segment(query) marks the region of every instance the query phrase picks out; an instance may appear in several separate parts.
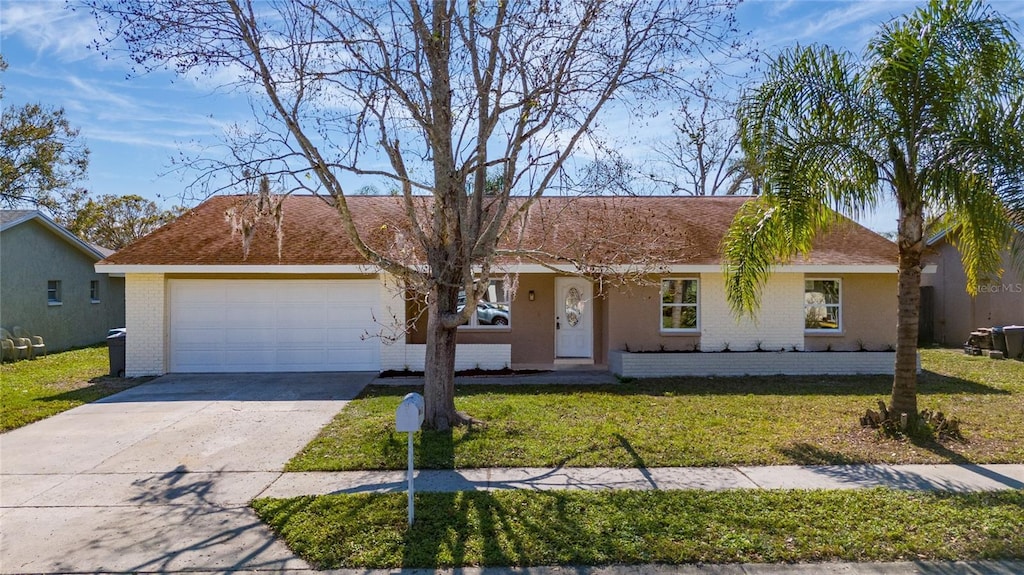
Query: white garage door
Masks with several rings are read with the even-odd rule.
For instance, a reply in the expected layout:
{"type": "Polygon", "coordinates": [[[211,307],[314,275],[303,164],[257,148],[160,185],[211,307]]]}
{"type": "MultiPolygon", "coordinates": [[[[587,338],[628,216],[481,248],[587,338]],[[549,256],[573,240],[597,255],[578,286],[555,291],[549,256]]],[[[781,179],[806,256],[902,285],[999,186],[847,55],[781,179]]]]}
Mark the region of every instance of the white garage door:
{"type": "Polygon", "coordinates": [[[288,372],[311,371],[374,371],[379,369],[379,338],[366,336],[378,333],[379,284],[377,280],[170,280],[170,372],[288,372]]]}

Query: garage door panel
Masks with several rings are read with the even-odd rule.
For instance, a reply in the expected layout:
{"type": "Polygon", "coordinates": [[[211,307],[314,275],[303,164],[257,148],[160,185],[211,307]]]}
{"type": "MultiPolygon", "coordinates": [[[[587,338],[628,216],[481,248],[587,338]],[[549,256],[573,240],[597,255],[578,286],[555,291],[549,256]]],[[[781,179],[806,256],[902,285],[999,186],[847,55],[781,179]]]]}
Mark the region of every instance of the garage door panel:
{"type": "Polygon", "coordinates": [[[326,355],[323,349],[296,348],[294,349],[279,349],[275,353],[277,363],[283,366],[292,366],[297,367],[291,371],[303,371],[302,366],[309,365],[322,365],[326,363],[326,355]]]}
{"type": "Polygon", "coordinates": [[[170,369],[177,372],[315,371],[379,370],[379,340],[364,340],[365,334],[379,329],[374,320],[379,304],[379,283],[375,280],[171,280],[170,369]]]}
{"type": "Polygon", "coordinates": [[[262,348],[272,348],[277,342],[277,338],[275,334],[272,330],[264,329],[254,329],[231,327],[223,329],[223,341],[238,344],[244,344],[250,346],[258,346],[262,348]]]}
{"type": "Polygon", "coordinates": [[[199,349],[208,348],[212,345],[223,345],[225,338],[225,333],[221,330],[212,330],[208,328],[180,328],[175,330],[176,337],[179,341],[179,345],[184,349],[199,349]]]}
{"type": "Polygon", "coordinates": [[[303,346],[309,344],[313,344],[322,345],[326,343],[325,333],[325,329],[304,327],[302,328],[281,328],[277,330],[278,341],[280,345],[286,345],[292,347],[303,346]]]}
{"type": "Polygon", "coordinates": [[[182,328],[192,328],[199,329],[208,328],[211,324],[223,322],[227,319],[226,311],[222,306],[216,305],[192,305],[189,314],[181,319],[176,325],[182,328]]]}
{"type": "Polygon", "coordinates": [[[226,370],[235,366],[244,365],[250,367],[245,371],[265,371],[274,365],[274,351],[247,349],[227,349],[223,355],[223,360],[220,365],[226,370]]]}
{"type": "Polygon", "coordinates": [[[182,371],[195,371],[200,367],[199,371],[212,371],[210,372],[222,371],[219,369],[210,369],[209,366],[219,366],[221,363],[221,352],[208,349],[193,349],[191,350],[182,350],[180,361],[182,362],[179,368],[182,371]]]}
{"type": "Polygon", "coordinates": [[[323,325],[325,320],[323,312],[317,308],[312,310],[297,308],[290,306],[287,308],[277,310],[275,321],[277,328],[301,329],[313,326],[319,327],[323,325]]]}
{"type": "Polygon", "coordinates": [[[346,306],[344,307],[333,307],[325,311],[326,318],[331,325],[351,325],[354,319],[362,325],[368,324],[375,321],[374,316],[365,306],[346,306]]]}
{"type": "Polygon", "coordinates": [[[337,327],[328,329],[328,339],[332,344],[346,346],[351,346],[359,348],[370,347],[370,342],[372,338],[367,337],[367,331],[363,328],[345,328],[337,327]]]}
{"type": "Polygon", "coordinates": [[[253,328],[271,328],[274,324],[274,317],[275,313],[273,307],[265,304],[261,304],[256,307],[245,307],[237,303],[227,304],[225,309],[220,314],[224,322],[229,325],[235,325],[253,328]]]}

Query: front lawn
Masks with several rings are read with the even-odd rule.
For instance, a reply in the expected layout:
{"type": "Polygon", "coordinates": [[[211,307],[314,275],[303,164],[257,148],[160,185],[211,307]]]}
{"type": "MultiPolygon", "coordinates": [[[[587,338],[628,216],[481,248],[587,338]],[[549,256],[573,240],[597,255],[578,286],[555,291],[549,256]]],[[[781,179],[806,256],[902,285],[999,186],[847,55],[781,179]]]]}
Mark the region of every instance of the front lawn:
{"type": "Polygon", "coordinates": [[[108,377],[108,349],[103,345],[51,354],[32,360],[25,360],[0,365],[0,432],[16,428],[118,392],[138,384],[144,380],[108,377]]]}
{"type": "MultiPolygon", "coordinates": [[[[667,378],[596,387],[546,386],[461,386],[457,391],[457,406],[487,424],[446,433],[426,432],[416,434],[416,467],[424,468],[595,466],[641,467],[877,463],[1024,463],[1024,363],[967,356],[956,350],[922,350],[924,372],[919,381],[919,406],[961,418],[965,440],[922,443],[878,438],[876,431],[860,428],[857,418],[880,399],[887,401],[892,377],[667,378]]],[[[372,387],[340,413],[286,468],[291,471],[405,468],[406,435],[394,431],[394,410],[408,388],[372,387]]]]}
{"type": "Polygon", "coordinates": [[[406,494],[356,494],[257,500],[252,505],[260,517],[283,537],[292,550],[319,569],[531,565],[567,565],[779,562],[1024,559],[1024,530],[1020,530],[1024,491],[972,494],[914,493],[877,489],[850,491],[603,491],[507,491],[416,494],[416,524],[406,527],[406,494]]]}

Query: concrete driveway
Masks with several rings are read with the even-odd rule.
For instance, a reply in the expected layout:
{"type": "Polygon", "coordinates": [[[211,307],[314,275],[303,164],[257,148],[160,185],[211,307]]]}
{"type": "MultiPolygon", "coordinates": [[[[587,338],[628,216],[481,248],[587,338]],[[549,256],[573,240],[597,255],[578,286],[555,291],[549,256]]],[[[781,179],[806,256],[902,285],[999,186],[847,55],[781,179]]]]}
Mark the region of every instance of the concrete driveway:
{"type": "Polygon", "coordinates": [[[279,477],[284,464],[374,378],[376,374],[356,373],[298,374],[167,375],[156,380],[0,436],[0,573],[274,570],[309,568],[266,529],[246,505],[279,477]]]}

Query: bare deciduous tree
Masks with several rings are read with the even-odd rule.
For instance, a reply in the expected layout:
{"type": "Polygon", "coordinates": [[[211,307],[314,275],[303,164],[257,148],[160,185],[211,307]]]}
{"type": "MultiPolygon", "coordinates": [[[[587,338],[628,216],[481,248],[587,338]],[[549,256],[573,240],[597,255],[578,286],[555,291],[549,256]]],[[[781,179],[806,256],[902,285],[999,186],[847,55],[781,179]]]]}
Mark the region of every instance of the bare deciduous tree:
{"type": "Polygon", "coordinates": [[[695,91],[682,106],[674,123],[674,140],[657,142],[652,145],[656,159],[649,175],[650,179],[674,193],[693,195],[714,195],[757,194],[759,190],[752,163],[747,161],[741,150],[735,103],[716,94],[710,83],[708,79],[695,86],[695,91]]]}
{"type": "Polygon", "coordinates": [[[146,69],[168,66],[183,74],[237,72],[236,87],[252,94],[257,128],[234,133],[231,158],[195,163],[199,183],[227,182],[222,188],[266,175],[285,190],[328,194],[350,239],[366,260],[425,295],[428,305],[425,397],[427,425],[441,430],[465,420],[453,407],[456,328],[468,320],[488,285],[499,241],[521,222],[520,216],[551,186],[578,145],[591,134],[609,102],[643,115],[645,102],[687,86],[682,72],[702,63],[705,54],[727,46],[735,0],[566,0],[561,2],[308,0],[195,2],[188,0],[96,0],[87,2],[106,36],[97,46],[110,51],[125,42],[133,59],[146,69]],[[342,175],[373,177],[399,189],[409,224],[402,242],[367,242],[353,223],[342,175]],[[488,170],[497,175],[498,189],[488,185],[488,170]],[[370,246],[405,245],[395,253],[370,246]],[[408,244],[421,260],[410,266],[408,244]],[[428,204],[416,199],[421,193],[433,196],[428,204]]]}

